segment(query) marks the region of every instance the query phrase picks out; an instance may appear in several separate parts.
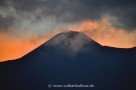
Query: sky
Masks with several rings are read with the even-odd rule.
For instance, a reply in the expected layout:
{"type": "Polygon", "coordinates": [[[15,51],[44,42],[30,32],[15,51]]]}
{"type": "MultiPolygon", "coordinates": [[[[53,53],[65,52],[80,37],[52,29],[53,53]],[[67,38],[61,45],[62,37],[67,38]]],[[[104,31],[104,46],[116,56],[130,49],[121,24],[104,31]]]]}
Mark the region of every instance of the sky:
{"type": "Polygon", "coordinates": [[[77,31],[82,32],[99,43],[104,46],[107,46],[119,48],[131,48],[136,46],[136,9],[135,11],[136,5],[136,0],[0,0],[0,61],[12,60],[13,59],[19,58],[24,55],[31,51],[57,34],[62,32],[69,31],[77,31]]]}

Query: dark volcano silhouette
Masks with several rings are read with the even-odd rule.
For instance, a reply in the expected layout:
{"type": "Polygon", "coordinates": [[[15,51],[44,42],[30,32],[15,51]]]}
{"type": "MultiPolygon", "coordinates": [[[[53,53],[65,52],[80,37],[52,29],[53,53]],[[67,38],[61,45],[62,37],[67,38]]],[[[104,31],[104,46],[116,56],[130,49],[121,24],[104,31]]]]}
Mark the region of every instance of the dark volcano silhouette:
{"type": "Polygon", "coordinates": [[[93,40],[89,38],[85,35],[81,33],[77,32],[71,32],[66,32],[58,34],[47,42],[18,60],[0,63],[0,90],[48,90],[48,84],[57,85],[78,84],[82,84],[87,85],[91,84],[95,85],[94,87],[86,88],[54,88],[58,90],[61,89],[65,89],[65,90],[69,89],[76,90],[74,89],[87,90],[85,89],[92,90],[134,90],[136,89],[135,84],[136,86],[136,48],[126,49],[122,49],[103,46],[102,46],[93,40]]]}

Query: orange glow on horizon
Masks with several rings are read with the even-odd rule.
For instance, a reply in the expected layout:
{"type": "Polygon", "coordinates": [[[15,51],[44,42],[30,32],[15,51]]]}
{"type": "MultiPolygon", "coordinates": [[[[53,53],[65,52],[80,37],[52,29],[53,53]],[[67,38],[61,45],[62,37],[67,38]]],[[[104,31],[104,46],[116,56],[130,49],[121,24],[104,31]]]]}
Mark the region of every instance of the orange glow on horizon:
{"type": "Polygon", "coordinates": [[[132,31],[130,32],[124,29],[120,28],[116,28],[112,26],[108,19],[104,18],[102,20],[96,21],[86,21],[82,22],[79,24],[75,26],[67,28],[69,30],[73,30],[77,31],[82,32],[87,35],[87,36],[91,38],[100,44],[104,46],[107,46],[119,48],[131,48],[136,46],[136,31],[132,31]]]}
{"type": "Polygon", "coordinates": [[[0,43],[1,41],[0,46],[0,62],[6,61],[9,60],[13,60],[21,57],[25,55],[36,48],[37,47],[49,40],[52,36],[56,35],[56,33],[54,33],[46,35],[41,38],[40,39],[32,36],[25,38],[20,39],[19,37],[19,39],[8,35],[2,34],[0,34],[0,43]]]}
{"type": "Polygon", "coordinates": [[[62,32],[65,31],[70,31],[72,30],[82,32],[91,38],[99,43],[104,46],[108,46],[122,48],[130,48],[136,46],[136,31],[128,32],[127,30],[116,28],[112,26],[108,19],[104,18],[102,20],[94,21],[89,21],[91,20],[81,22],[75,25],[68,27],[63,28],[60,30],[47,34],[43,37],[41,38],[37,38],[33,36],[28,37],[24,39],[16,38],[12,36],[6,34],[0,33],[0,62],[14,59],[19,58],[24,55],[31,51],[57,34],[62,32]]]}

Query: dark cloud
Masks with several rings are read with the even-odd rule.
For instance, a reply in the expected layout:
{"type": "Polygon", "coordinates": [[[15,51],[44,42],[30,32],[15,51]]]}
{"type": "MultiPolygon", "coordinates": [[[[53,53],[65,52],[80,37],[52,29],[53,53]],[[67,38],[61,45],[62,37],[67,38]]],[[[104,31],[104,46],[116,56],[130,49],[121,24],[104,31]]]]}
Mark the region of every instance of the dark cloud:
{"type": "Polygon", "coordinates": [[[4,18],[0,16],[0,26],[3,28],[7,28],[5,27],[11,26],[14,21],[14,18],[12,17],[8,17],[4,18]]]}
{"type": "Polygon", "coordinates": [[[0,0],[0,4],[1,6],[5,5],[5,0],[0,0]]]}
{"type": "MultiPolygon", "coordinates": [[[[136,0],[0,0],[0,6],[5,7],[3,6],[7,7],[9,6],[14,8],[18,16],[22,18],[34,19],[38,20],[45,17],[55,17],[57,20],[65,22],[75,22],[88,19],[92,20],[96,20],[101,18],[104,13],[109,14],[109,15],[117,17],[119,22],[123,24],[123,27],[129,30],[132,30],[136,28],[136,9],[135,11],[136,5],[136,0]]],[[[14,17],[15,19],[15,14],[10,14],[9,17],[5,17],[4,19],[1,17],[0,16],[1,20],[0,23],[1,25],[6,24],[7,24],[8,21],[8,25],[10,22],[13,23],[11,18],[14,17]],[[6,19],[6,23],[5,22],[6,19]]]]}

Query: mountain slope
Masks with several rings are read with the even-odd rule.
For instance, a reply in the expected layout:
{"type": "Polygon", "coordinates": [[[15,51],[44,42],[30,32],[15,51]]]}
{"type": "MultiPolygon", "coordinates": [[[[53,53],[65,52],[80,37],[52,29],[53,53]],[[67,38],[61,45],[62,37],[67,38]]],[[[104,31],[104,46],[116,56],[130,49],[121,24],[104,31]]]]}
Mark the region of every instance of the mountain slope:
{"type": "MultiPolygon", "coordinates": [[[[135,89],[136,79],[136,48],[128,49],[121,49],[109,47],[105,47],[100,45],[85,35],[81,33],[77,32],[64,32],[66,33],[61,33],[57,35],[47,42],[28,54],[18,60],[0,63],[0,88],[4,89],[5,90],[39,90],[45,90],[49,89],[47,84],[62,84],[60,85],[69,84],[92,84],[96,86],[92,88],[62,88],[63,89],[73,89],[71,90],[80,89],[86,90],[84,89],[103,90],[133,90],[135,89]]],[[[60,89],[60,88],[56,88],[56,89],[60,89]]]]}

